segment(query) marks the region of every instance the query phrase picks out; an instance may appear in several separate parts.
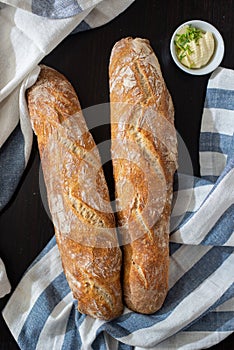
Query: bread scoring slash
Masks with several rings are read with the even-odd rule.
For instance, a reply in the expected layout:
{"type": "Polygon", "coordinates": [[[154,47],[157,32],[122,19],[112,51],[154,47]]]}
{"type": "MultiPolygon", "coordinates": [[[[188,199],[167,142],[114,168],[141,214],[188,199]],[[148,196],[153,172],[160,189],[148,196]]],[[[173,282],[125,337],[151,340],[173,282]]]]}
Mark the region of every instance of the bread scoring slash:
{"type": "Polygon", "coordinates": [[[84,120],[78,98],[72,86],[64,76],[52,68],[41,66],[41,71],[37,81],[27,92],[28,106],[32,126],[37,137],[48,200],[58,246],[65,275],[74,297],[78,302],[78,310],[82,313],[104,320],[110,320],[122,314],[123,310],[122,293],[126,306],[134,311],[145,314],[154,313],[163,306],[168,290],[169,256],[169,227],[172,201],[173,179],[177,166],[177,141],[174,123],[174,110],[172,100],[164,81],[158,60],[147,39],[127,37],[114,44],[111,54],[109,69],[111,124],[111,147],[116,194],[117,224],[120,234],[120,243],[117,237],[115,218],[111,208],[108,190],[97,148],[84,120]],[[123,261],[120,249],[119,244],[123,245],[123,261]]]}
{"type": "Polygon", "coordinates": [[[37,137],[43,171],[47,192],[48,201],[65,275],[74,297],[78,302],[78,310],[82,313],[104,320],[110,320],[120,315],[123,309],[120,276],[122,256],[118,243],[115,225],[115,221],[110,204],[109,194],[97,148],[84,120],[78,98],[72,86],[64,76],[55,70],[46,66],[42,66],[37,82],[27,91],[28,106],[31,123],[37,137]]]}
{"type": "Polygon", "coordinates": [[[116,200],[118,224],[123,246],[123,290],[124,300],[127,306],[134,311],[146,314],[151,314],[161,308],[168,291],[169,253],[169,226],[171,210],[173,177],[177,167],[177,144],[176,131],[174,125],[174,110],[172,100],[164,81],[158,60],[152,49],[148,40],[144,39],[127,37],[117,42],[112,49],[109,67],[111,118],[112,157],[116,194],[116,200]]]}

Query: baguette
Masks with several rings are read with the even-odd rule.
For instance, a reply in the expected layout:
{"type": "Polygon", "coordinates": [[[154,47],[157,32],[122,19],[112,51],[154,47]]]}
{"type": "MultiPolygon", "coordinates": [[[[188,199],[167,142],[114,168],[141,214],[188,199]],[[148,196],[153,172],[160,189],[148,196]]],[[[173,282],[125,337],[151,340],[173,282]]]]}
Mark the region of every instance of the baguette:
{"type": "Polygon", "coordinates": [[[74,297],[78,302],[78,310],[82,313],[104,320],[110,320],[120,315],[123,308],[120,277],[121,265],[121,251],[118,245],[114,216],[111,209],[107,185],[105,181],[100,158],[93,139],[86,125],[77,96],[72,86],[63,75],[51,68],[42,65],[40,73],[37,81],[27,92],[28,109],[33,129],[37,137],[42,166],[47,192],[48,201],[65,275],[74,297]]]}
{"type": "Polygon", "coordinates": [[[174,126],[174,112],[172,100],[164,82],[159,63],[150,45],[148,40],[128,37],[117,42],[113,47],[110,58],[109,71],[111,114],[112,159],[116,194],[117,219],[123,246],[123,290],[124,300],[127,306],[134,311],[145,314],[151,314],[161,308],[168,291],[169,251],[169,225],[171,209],[173,178],[174,173],[177,167],[177,145],[176,132],[174,126]]]}

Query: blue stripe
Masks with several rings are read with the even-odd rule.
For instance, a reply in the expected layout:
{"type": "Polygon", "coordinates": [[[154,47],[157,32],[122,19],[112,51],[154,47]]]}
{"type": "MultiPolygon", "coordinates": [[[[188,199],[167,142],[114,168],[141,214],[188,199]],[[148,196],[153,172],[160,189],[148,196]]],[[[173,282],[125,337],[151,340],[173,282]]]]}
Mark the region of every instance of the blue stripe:
{"type": "Polygon", "coordinates": [[[204,331],[208,332],[217,331],[221,332],[222,331],[234,331],[234,313],[233,311],[229,311],[227,312],[211,312],[206,315],[201,319],[186,329],[184,330],[187,331],[191,332],[198,331],[204,331]]]}
{"type": "Polygon", "coordinates": [[[7,204],[15,192],[25,168],[25,163],[24,148],[25,144],[23,135],[19,123],[0,149],[0,211],[7,204]]]}
{"type": "Polygon", "coordinates": [[[169,291],[163,306],[159,311],[152,315],[142,315],[132,312],[128,314],[120,316],[117,320],[114,320],[105,324],[100,327],[99,331],[105,330],[115,338],[120,338],[140,329],[151,327],[155,324],[164,320],[170,315],[181,302],[215,271],[219,268],[222,264],[233,252],[234,248],[226,247],[213,247],[188,271],[185,273],[169,291]]]}
{"type": "Polygon", "coordinates": [[[122,342],[118,342],[118,350],[134,350],[134,347],[123,343],[122,342]]]}
{"type": "Polygon", "coordinates": [[[41,1],[36,0],[32,0],[32,6],[31,4],[32,11],[34,14],[45,17],[55,19],[66,18],[74,16],[82,12],[82,9],[78,4],[76,0],[39,0],[41,1]]]}
{"type": "Polygon", "coordinates": [[[229,157],[229,161],[226,165],[224,169],[220,175],[221,176],[218,176],[216,181],[214,185],[209,194],[209,195],[218,187],[221,182],[225,182],[226,178],[225,180],[226,177],[234,167],[234,157],[230,158],[229,157]]]}
{"type": "Polygon", "coordinates": [[[226,302],[228,300],[233,297],[234,297],[234,283],[232,283],[232,284],[221,297],[217,302],[216,304],[218,304],[213,306],[215,307],[211,310],[214,311],[215,311],[214,309],[219,306],[220,306],[226,302]]]}
{"type": "Polygon", "coordinates": [[[202,132],[200,135],[200,152],[217,152],[222,153],[226,155],[230,154],[229,153],[232,142],[232,137],[233,136],[216,133],[202,132]]]}
{"type": "Polygon", "coordinates": [[[82,344],[81,338],[79,332],[79,327],[81,323],[82,323],[86,316],[79,313],[77,309],[77,301],[74,301],[68,321],[67,325],[66,332],[63,343],[62,350],[72,350],[77,349],[77,350],[81,348],[82,344]]]}
{"type": "Polygon", "coordinates": [[[170,242],[169,246],[170,256],[172,256],[182,245],[182,244],[170,242]]]}
{"type": "Polygon", "coordinates": [[[98,334],[95,339],[92,345],[92,349],[95,350],[107,350],[106,344],[104,336],[104,333],[102,332],[98,334]]]}
{"type": "Polygon", "coordinates": [[[183,189],[190,189],[194,187],[194,182],[195,178],[193,176],[180,173],[176,172],[174,176],[173,187],[173,191],[176,192],[183,189]]]}
{"type": "Polygon", "coordinates": [[[71,34],[75,34],[79,32],[85,31],[91,29],[91,27],[83,20],[71,33],[71,34]]]}
{"type": "MultiPolygon", "coordinates": [[[[204,179],[212,182],[215,183],[214,189],[218,184],[219,184],[232,168],[233,170],[234,164],[234,135],[232,136],[230,136],[229,147],[227,154],[228,155],[226,164],[224,169],[220,175],[220,176],[209,175],[203,176],[201,177],[204,179]]],[[[202,164],[201,165],[202,167],[202,164]]]]}
{"type": "MultiPolygon", "coordinates": [[[[190,181],[189,178],[191,176],[184,175],[179,174],[179,177],[181,177],[180,184],[178,189],[178,193],[174,193],[173,204],[174,205],[176,205],[176,199],[179,194],[180,189],[181,190],[190,190],[191,192],[191,198],[195,197],[194,196],[193,192],[195,188],[203,186],[212,185],[213,185],[212,182],[207,179],[194,177],[193,180],[193,187],[190,187],[191,183],[191,179],[190,181]]],[[[189,220],[190,220],[194,213],[195,212],[189,211],[185,212],[181,215],[171,217],[171,221],[170,225],[171,229],[171,234],[178,230],[180,228],[189,220]]],[[[189,203],[184,203],[185,207],[184,209],[186,210],[187,209],[186,205],[189,203]]],[[[178,179],[178,175],[176,178],[178,179]]],[[[205,196],[204,199],[205,201],[205,196]]]]}
{"type": "MultiPolygon", "coordinates": [[[[229,239],[232,234],[234,230],[234,225],[233,221],[234,213],[233,205],[231,205],[219,219],[218,217],[216,222],[211,230],[200,244],[207,245],[218,245],[216,246],[222,245],[229,239]]],[[[194,212],[185,212],[184,217],[176,216],[171,219],[175,224],[178,220],[179,225],[178,223],[177,227],[171,232],[173,233],[180,228],[190,220],[194,212]]],[[[221,182],[225,181],[225,178],[229,172],[233,167],[230,160],[229,164],[218,178],[216,178],[216,182],[210,191],[208,196],[210,196],[217,187],[221,182]]],[[[226,190],[229,191],[229,189],[226,190]]]]}
{"type": "Polygon", "coordinates": [[[193,321],[191,324],[187,325],[183,331],[230,331],[234,330],[234,311],[216,311],[215,308],[216,308],[233,297],[234,293],[234,282],[217,302],[210,308],[209,312],[206,313],[197,320],[193,321]]]}
{"type": "Polygon", "coordinates": [[[20,348],[25,349],[34,349],[36,346],[41,332],[44,326],[47,319],[52,312],[55,307],[70,291],[69,287],[63,273],[61,273],[43,292],[39,297],[34,305],[31,310],[21,331],[17,340],[20,348]]]}
{"type": "Polygon", "coordinates": [[[233,142],[231,142],[228,156],[227,161],[228,167],[229,165],[233,167],[234,167],[234,134],[233,132],[232,141],[233,142]]]}
{"type": "Polygon", "coordinates": [[[218,220],[215,224],[214,226],[208,234],[203,240],[201,243],[203,245],[214,245],[221,246],[226,243],[226,241],[230,238],[234,231],[234,204],[228,208],[218,220]]]}
{"type": "Polygon", "coordinates": [[[215,183],[209,194],[210,195],[218,186],[221,182],[225,182],[225,178],[234,167],[234,156],[230,157],[229,157],[225,167],[221,174],[218,176],[205,176],[205,178],[207,178],[211,180],[212,182],[212,178],[215,183]]]}
{"type": "Polygon", "coordinates": [[[213,88],[209,88],[211,89],[207,89],[206,97],[204,107],[207,108],[214,108],[221,109],[234,110],[234,90],[229,90],[213,88]]]}
{"type": "Polygon", "coordinates": [[[162,310],[162,313],[164,308],[167,312],[171,309],[172,310],[186,297],[192,292],[202,283],[214,272],[219,268],[222,264],[233,252],[234,248],[228,247],[213,247],[189,270],[181,277],[177,283],[173,286],[169,292],[165,302],[165,306],[162,310]]]}
{"type": "Polygon", "coordinates": [[[209,182],[215,184],[219,177],[220,176],[210,175],[205,175],[201,177],[204,179],[204,180],[209,182]]]}
{"type": "Polygon", "coordinates": [[[206,180],[203,178],[194,177],[194,186],[192,187],[198,187],[210,185],[212,184],[210,181],[206,180]]]}
{"type": "Polygon", "coordinates": [[[175,216],[171,218],[171,226],[174,227],[173,231],[170,233],[172,234],[182,227],[184,225],[190,220],[194,213],[195,212],[188,211],[181,215],[175,216]],[[176,224],[176,228],[175,226],[176,224]]]}
{"type": "Polygon", "coordinates": [[[189,175],[178,173],[177,172],[174,178],[173,187],[174,192],[182,190],[190,190],[192,191],[194,187],[197,187],[209,185],[211,184],[210,181],[206,180],[202,178],[196,177],[189,175]]]}

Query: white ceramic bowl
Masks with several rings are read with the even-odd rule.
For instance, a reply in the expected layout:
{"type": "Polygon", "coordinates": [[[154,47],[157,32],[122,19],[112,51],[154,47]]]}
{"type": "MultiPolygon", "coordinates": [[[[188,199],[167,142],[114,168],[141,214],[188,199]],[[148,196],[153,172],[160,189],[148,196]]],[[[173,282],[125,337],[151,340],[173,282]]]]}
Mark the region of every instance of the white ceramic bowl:
{"type": "Polygon", "coordinates": [[[190,74],[197,75],[204,75],[212,72],[219,66],[222,61],[224,54],[224,42],[222,37],[218,30],[214,26],[207,22],[199,20],[190,20],[180,25],[175,31],[172,36],[170,44],[170,49],[172,57],[177,66],[184,71],[190,74]],[[215,50],[213,55],[209,62],[204,66],[200,68],[194,69],[189,68],[183,65],[179,60],[176,54],[176,50],[174,42],[177,34],[183,27],[188,25],[191,25],[200,29],[206,31],[212,32],[215,42],[215,50]]]}

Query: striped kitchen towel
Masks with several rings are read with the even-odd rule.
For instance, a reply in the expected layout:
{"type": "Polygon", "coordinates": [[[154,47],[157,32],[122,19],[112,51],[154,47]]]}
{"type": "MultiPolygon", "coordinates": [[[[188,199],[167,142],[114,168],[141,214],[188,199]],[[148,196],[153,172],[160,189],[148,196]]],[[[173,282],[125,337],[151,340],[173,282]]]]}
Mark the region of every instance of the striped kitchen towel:
{"type": "Polygon", "coordinates": [[[19,1],[13,0],[0,1],[0,31],[1,35],[0,48],[0,142],[0,210],[5,206],[13,194],[30,155],[32,140],[32,129],[23,118],[25,108],[21,104],[20,94],[24,93],[21,83],[24,79],[38,64],[45,56],[49,53],[69,34],[97,27],[108,22],[129,6],[135,0],[77,0],[73,1],[65,0],[48,1],[26,0],[19,1]]]}
{"type": "MultiPolygon", "coordinates": [[[[127,8],[135,0],[61,0],[49,1],[27,0],[7,0],[0,2],[0,31],[1,35],[0,46],[0,142],[0,211],[6,206],[15,191],[29,158],[32,145],[32,130],[28,120],[24,118],[25,108],[22,97],[26,88],[34,83],[31,79],[23,83],[22,82],[29,73],[36,69],[39,62],[49,53],[70,33],[75,33],[105,24],[127,8]]],[[[9,285],[2,282],[7,280],[4,264],[1,260],[0,269],[0,298],[10,291],[9,285]]]]}
{"type": "Polygon", "coordinates": [[[21,349],[53,349],[134,350],[153,349],[157,350],[184,349],[201,349],[209,347],[219,342],[234,331],[234,204],[234,71],[219,67],[211,76],[208,85],[202,119],[200,138],[200,156],[201,178],[196,178],[178,173],[176,180],[172,218],[176,224],[172,225],[170,248],[170,262],[169,291],[163,307],[153,315],[140,315],[125,308],[123,315],[109,322],[102,321],[80,314],[77,310],[77,303],[73,298],[63,273],[57,246],[54,237],[28,269],[3,311],[3,317],[21,349]]]}

